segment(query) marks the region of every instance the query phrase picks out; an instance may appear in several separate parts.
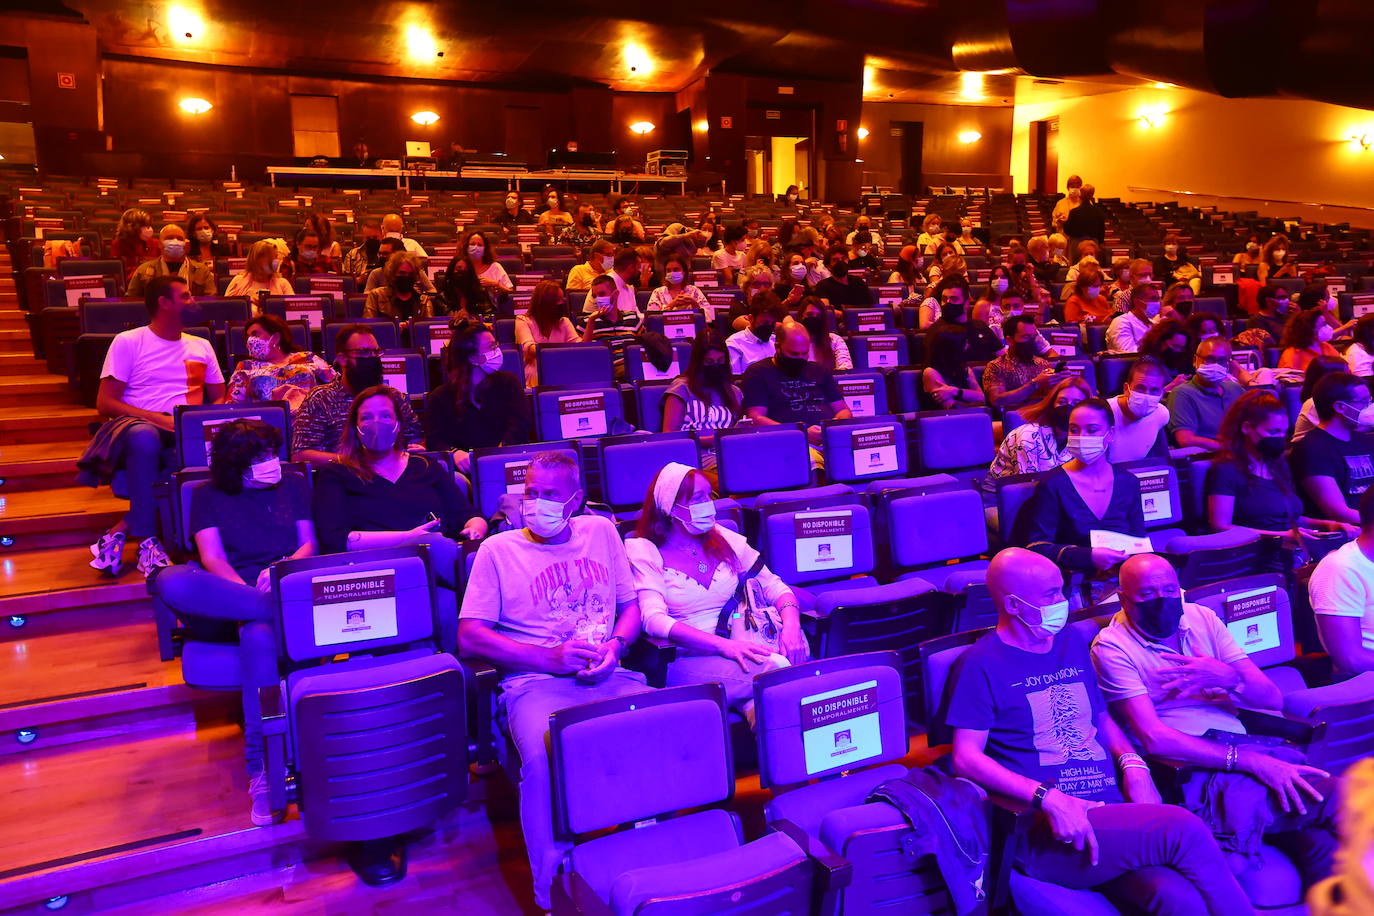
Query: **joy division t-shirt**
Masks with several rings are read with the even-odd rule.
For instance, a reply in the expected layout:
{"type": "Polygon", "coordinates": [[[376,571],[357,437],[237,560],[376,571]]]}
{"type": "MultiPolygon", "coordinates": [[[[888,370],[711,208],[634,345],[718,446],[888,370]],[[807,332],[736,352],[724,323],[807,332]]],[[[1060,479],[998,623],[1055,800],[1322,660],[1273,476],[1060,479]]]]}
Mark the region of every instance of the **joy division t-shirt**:
{"type": "Polygon", "coordinates": [[[946,716],[949,727],[989,731],[986,754],[1009,769],[1039,782],[1049,781],[1066,794],[1095,801],[1121,802],[1113,761],[1097,737],[1096,718],[1106,708],[1091,662],[1088,642],[1072,629],[1059,633],[1050,652],[1039,655],[1009,646],[994,632],[982,637],[956,664],[951,675],[953,684],[946,716]]]}
{"type": "Polygon", "coordinates": [[[764,360],[751,365],[742,378],[743,404],[746,410],[753,407],[763,407],[768,418],[780,423],[802,422],[809,425],[833,418],[834,413],[830,405],[844,399],[832,374],[813,363],[807,362],[801,372],[794,376],[782,372],[772,360],[764,360]]]}
{"type": "MultiPolygon", "coordinates": [[[[1366,433],[1354,433],[1349,441],[1341,440],[1319,428],[1309,432],[1293,448],[1291,458],[1293,476],[1300,483],[1304,478],[1325,476],[1333,478],[1350,509],[1357,509],[1361,496],[1374,481],[1374,435],[1366,433]]],[[[1303,495],[1306,514],[1321,517],[1322,513],[1312,500],[1304,487],[1299,487],[1303,495]]]]}

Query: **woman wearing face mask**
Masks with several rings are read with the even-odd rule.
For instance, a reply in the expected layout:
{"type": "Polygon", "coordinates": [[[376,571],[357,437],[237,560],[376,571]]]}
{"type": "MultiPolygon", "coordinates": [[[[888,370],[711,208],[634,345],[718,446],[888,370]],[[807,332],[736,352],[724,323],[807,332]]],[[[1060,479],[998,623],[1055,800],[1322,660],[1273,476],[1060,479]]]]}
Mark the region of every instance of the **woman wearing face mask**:
{"type": "Polygon", "coordinates": [[[1350,373],[1359,377],[1367,379],[1374,376],[1374,315],[1365,315],[1355,320],[1352,330],[1354,343],[1344,352],[1344,360],[1348,363],[1350,373]]]}
{"type": "Polygon", "coordinates": [[[795,252],[787,257],[786,269],[774,290],[787,307],[792,308],[804,297],[812,294],[814,285],[820,278],[817,273],[820,264],[813,262],[809,263],[805,257],[795,252]]]}
{"type": "Polygon", "coordinates": [[[1069,416],[1074,407],[1093,396],[1091,390],[1082,379],[1074,377],[1058,382],[1039,400],[1018,410],[1023,422],[1008,432],[1000,444],[981,487],[988,493],[996,493],[995,482],[998,478],[1017,475],[1046,473],[1067,463],[1075,457],[1067,448],[1069,416]]]}
{"type": "Polygon", "coordinates": [[[1280,343],[1282,349],[1277,368],[1305,371],[1311,360],[1318,356],[1340,357],[1340,353],[1330,343],[1334,330],[1328,322],[1320,309],[1294,311],[1286,321],[1280,343]]]}
{"type": "Polygon", "coordinates": [[[1260,236],[1251,233],[1243,249],[1234,255],[1232,263],[1239,268],[1252,267],[1257,268],[1262,261],[1260,236]]]}
{"type": "Polygon", "coordinates": [[[1101,530],[1143,539],[1146,535],[1138,481],[1131,472],[1113,465],[1107,459],[1113,433],[1113,414],[1106,401],[1095,397],[1081,402],[1069,413],[1066,449],[1073,457],[1071,461],[1042,475],[1019,517],[1013,543],[1043,554],[1065,570],[1104,572],[1113,568],[1128,556],[1122,550],[1092,546],[1092,531],[1101,530]]]}
{"type": "Polygon", "coordinates": [[[778,283],[782,277],[772,245],[762,239],[747,240],[747,245],[744,249],[743,269],[747,270],[751,268],[767,270],[771,276],[774,284],[778,283]]]}
{"type": "Polygon", "coordinates": [[[1072,291],[1065,305],[1065,319],[1067,323],[1089,322],[1098,323],[1109,321],[1114,315],[1110,302],[1102,293],[1103,274],[1096,265],[1090,264],[1080,268],[1071,286],[1072,291]]]}
{"type": "Polygon", "coordinates": [[[259,307],[260,296],[265,292],[267,296],[294,296],[294,289],[291,283],[279,273],[280,259],[275,244],[267,240],[259,240],[250,247],[244,270],[231,279],[225,293],[226,297],[248,296],[252,300],[255,313],[259,307]]]}
{"type": "Polygon", "coordinates": [[[854,241],[850,249],[848,264],[848,269],[852,271],[863,270],[868,272],[870,276],[876,276],[881,267],[881,263],[875,250],[874,241],[871,234],[865,231],[853,234],[854,241]]]}
{"type": "Polygon", "coordinates": [[[1068,255],[1068,238],[1060,233],[1053,233],[1048,238],[1048,244],[1049,248],[1047,262],[1058,268],[1066,268],[1070,266],[1070,261],[1068,255]]]}
{"type": "Polygon", "coordinates": [[[1318,382],[1326,375],[1339,372],[1344,373],[1350,371],[1343,357],[1322,357],[1314,358],[1309,364],[1305,373],[1299,397],[1302,403],[1289,445],[1296,445],[1306,434],[1319,425],[1312,394],[1318,382]]]}
{"type": "Polygon", "coordinates": [[[549,280],[539,281],[532,292],[527,314],[516,317],[515,332],[516,344],[520,348],[525,369],[525,384],[532,389],[538,385],[537,362],[536,358],[537,348],[541,344],[574,342],[580,339],[580,335],[568,317],[568,302],[563,290],[556,282],[549,280]]]}
{"type": "Polygon", "coordinates": [[[1298,276],[1296,259],[1289,260],[1289,240],[1284,234],[1276,234],[1265,243],[1260,253],[1260,261],[1257,267],[1257,282],[1262,286],[1280,278],[1294,278],[1298,276]]]}
{"type": "Polygon", "coordinates": [[[281,437],[279,430],[258,420],[240,419],[223,424],[212,439],[209,484],[193,491],[189,520],[198,559],[185,565],[164,568],[149,578],[149,592],[182,619],[190,635],[217,642],[238,637],[247,766],[254,824],[261,826],[280,821],[284,812],[272,812],[263,775],[265,759],[258,689],[278,683],[269,569],[277,560],[311,557],[318,553],[307,478],[299,473],[284,474],[280,459],[281,437]]]}
{"type": "Polygon", "coordinates": [[[1167,382],[1164,388],[1166,394],[1175,388],[1187,382],[1192,373],[1192,355],[1194,347],[1190,346],[1190,338],[1184,323],[1171,319],[1165,319],[1155,324],[1142,340],[1137,351],[1139,358],[1152,358],[1161,364],[1166,372],[1167,382]]]}
{"type": "Polygon", "coordinates": [[[513,292],[513,284],[504,268],[496,259],[494,250],[485,235],[480,232],[474,231],[467,234],[460,243],[459,254],[466,257],[470,269],[489,298],[494,301],[499,297],[513,292]]]}
{"type": "Polygon", "coordinates": [[[202,211],[191,215],[187,223],[188,257],[211,267],[217,258],[227,258],[230,254],[228,245],[218,239],[218,228],[214,221],[202,211]]]}
{"type": "Polygon", "coordinates": [[[435,316],[435,302],[433,294],[417,289],[417,281],[421,274],[420,258],[410,252],[398,251],[389,258],[385,266],[383,285],[376,287],[366,295],[363,318],[385,317],[407,321],[430,318],[435,316]]]}
{"type": "Polygon", "coordinates": [[[297,232],[291,252],[279,267],[286,278],[306,277],[321,274],[337,273],[333,260],[324,253],[321,240],[315,231],[307,226],[297,232]]]}
{"type": "Polygon", "coordinates": [[[1180,282],[1189,284],[1196,293],[1201,289],[1201,274],[1196,263],[1189,258],[1178,234],[1170,231],[1163,238],[1163,253],[1153,261],[1153,275],[1163,281],[1166,285],[1180,282]]]}
{"type": "Polygon", "coordinates": [[[1304,537],[1311,538],[1322,532],[1340,532],[1351,538],[1359,533],[1357,526],[1303,516],[1302,500],[1296,491],[1286,459],[1288,418],[1285,408],[1271,392],[1252,389],[1241,396],[1226,412],[1219,430],[1220,453],[1208,468],[1205,485],[1208,522],[1213,531],[1223,531],[1240,525],[1283,540],[1289,547],[1300,548],[1304,537]]]}
{"type": "MultiPolygon", "coordinates": [[[[439,299],[435,306],[441,305],[451,315],[461,317],[482,316],[486,318],[495,318],[496,308],[492,298],[479,281],[466,254],[459,253],[455,255],[444,272],[441,286],[437,292],[439,299]]],[[[422,273],[417,277],[416,289],[422,293],[429,277],[422,273]]],[[[384,279],[380,285],[385,285],[384,279]]]]}
{"type": "Polygon", "coordinates": [[[935,213],[927,214],[921,223],[922,229],[916,241],[916,245],[919,251],[926,254],[936,254],[938,263],[939,253],[935,250],[940,244],[945,243],[943,231],[943,223],[939,214],[935,213]]]}
{"type": "Polygon", "coordinates": [[[1150,261],[1138,258],[1130,260],[1126,269],[1126,277],[1124,288],[1119,284],[1112,288],[1111,299],[1114,311],[1120,314],[1131,310],[1131,299],[1136,290],[1153,283],[1153,266],[1150,261]]]}
{"type": "Polygon", "coordinates": [[[832,313],[821,300],[812,295],[802,299],[795,309],[794,318],[806,328],[812,342],[808,360],[831,372],[853,369],[852,357],[846,342],[841,336],[829,330],[832,325],[832,313]]]}
{"type": "Polygon", "coordinates": [[[985,395],[970,366],[968,350],[969,330],[962,324],[951,322],[938,322],[925,332],[927,363],[921,374],[920,405],[923,410],[942,410],[985,403],[985,395]]]}
{"type": "Polygon", "coordinates": [[[467,474],[471,449],[524,444],[530,440],[532,422],[522,380],[513,373],[502,370],[503,354],[493,333],[480,321],[460,318],[453,327],[451,339],[444,351],[446,381],[426,397],[426,448],[431,451],[453,451],[456,469],[467,474]]]}
{"type": "Polygon", "coordinates": [[[1010,289],[1010,275],[1007,266],[998,264],[989,271],[986,294],[974,303],[973,318],[994,327],[1009,314],[1002,306],[1002,299],[1007,296],[1010,289]]]}
{"type": "Polygon", "coordinates": [[[799,205],[799,189],[797,185],[789,185],[784,194],[780,197],[779,202],[789,207],[794,207],[799,205]]]}
{"type": "MultiPolygon", "coordinates": [[[[455,538],[479,539],[487,534],[487,522],[476,514],[466,494],[456,485],[451,468],[437,459],[405,450],[401,445],[401,406],[407,395],[384,385],[365,389],[352,401],[340,444],[339,461],[320,468],[316,475],[313,504],[321,550],[331,552],[424,544],[429,546],[436,579],[444,586],[453,589],[455,565],[460,552],[455,538]]],[[[442,622],[441,645],[452,646],[456,638],[456,619],[442,622]]]]}
{"type": "Polygon", "coordinates": [[[715,682],[724,685],[729,705],[753,723],[753,678],[759,673],[807,660],[810,651],[801,629],[797,599],[788,586],[763,565],[759,554],[743,536],[717,524],[708,480],[699,470],[671,462],[660,470],[646,497],[635,535],[625,541],[647,636],[666,639],[680,647],[676,660],[668,665],[667,686],[715,682]],[[737,612],[744,624],[731,620],[737,612]]]}
{"type": "Polygon", "coordinates": [[[312,387],[334,381],[336,372],[316,354],[296,348],[286,321],[275,315],[263,314],[253,318],[245,325],[247,358],[239,362],[228,382],[225,403],[259,403],[279,400],[286,401],[292,411],[297,410],[312,387]]]}
{"type": "Polygon", "coordinates": [[[924,273],[925,259],[914,245],[906,245],[899,251],[897,264],[886,280],[888,284],[902,284],[904,288],[903,301],[924,299],[924,292],[930,284],[924,273]]]}
{"type": "Polygon", "coordinates": [[[699,288],[691,283],[690,260],[680,255],[671,255],[663,261],[664,285],[654,289],[650,296],[647,311],[682,310],[693,310],[706,312],[708,321],[714,316],[714,308],[699,288]]]}
{"type": "Polygon", "coordinates": [[[123,266],[123,276],[127,282],[140,265],[159,256],[160,244],[155,235],[150,215],[140,208],[129,208],[121,215],[111,246],[111,256],[120,260],[123,266]]]}
{"type": "Polygon", "coordinates": [[[572,228],[574,221],[572,215],[565,210],[561,193],[551,188],[546,192],[543,205],[537,221],[541,237],[547,243],[556,243],[560,241],[564,233],[572,228]]]}
{"type": "MultiPolygon", "coordinates": [[[[714,431],[734,426],[742,415],[742,393],[731,377],[728,346],[725,340],[714,328],[709,327],[694,339],[686,372],[674,379],[663,394],[663,432],[695,431],[702,444],[708,446],[714,442],[714,431]]],[[[707,447],[703,451],[702,466],[710,475],[715,466],[714,450],[707,447]]]]}

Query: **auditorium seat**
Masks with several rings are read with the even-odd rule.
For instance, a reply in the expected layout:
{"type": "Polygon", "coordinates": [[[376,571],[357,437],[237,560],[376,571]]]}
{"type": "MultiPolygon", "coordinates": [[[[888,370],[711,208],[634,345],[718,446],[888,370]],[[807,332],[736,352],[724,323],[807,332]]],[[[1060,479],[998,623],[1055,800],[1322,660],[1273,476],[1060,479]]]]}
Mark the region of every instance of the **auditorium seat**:
{"type": "Polygon", "coordinates": [[[685,373],[688,367],[691,353],[691,342],[686,340],[673,340],[670,345],[672,352],[672,359],[666,370],[659,370],[650,361],[643,345],[636,343],[627,345],[624,354],[625,379],[630,382],[646,381],[670,381],[685,373]]]}
{"type": "Polygon", "coordinates": [[[991,413],[985,408],[968,408],[955,411],[923,411],[916,414],[912,421],[918,458],[915,468],[928,473],[948,473],[959,479],[974,482],[982,480],[995,454],[991,413]]]}
{"type": "Polygon", "coordinates": [[[645,433],[603,437],[597,441],[599,488],[602,501],[609,505],[621,521],[637,518],[649,490],[662,467],[671,462],[676,462],[692,467],[698,467],[700,462],[696,436],[689,432],[651,434],[645,433]]]}
{"type": "Polygon", "coordinates": [[[482,516],[489,519],[497,513],[502,496],[508,494],[516,500],[520,499],[530,460],[536,454],[547,451],[562,454],[579,463],[579,475],[585,487],[585,477],[581,467],[579,450],[573,442],[551,440],[533,444],[476,449],[471,452],[470,463],[473,500],[482,516]]]}
{"type": "Polygon", "coordinates": [[[753,504],[750,498],[767,491],[796,489],[808,486],[812,483],[811,457],[805,430],[798,424],[777,424],[779,425],[735,427],[716,431],[715,442],[720,491],[737,499],[747,506],[753,504]]]}
{"type": "Polygon", "coordinates": [[[541,441],[569,439],[589,439],[605,435],[615,435],[630,432],[629,426],[624,417],[623,399],[618,388],[612,385],[606,385],[569,388],[558,386],[547,387],[542,385],[534,392],[534,413],[536,438],[541,441]]]}
{"type": "Polygon", "coordinates": [[[290,461],[291,435],[291,417],[288,405],[283,401],[271,401],[253,404],[178,405],[173,415],[177,459],[182,469],[209,467],[212,438],[222,425],[236,419],[250,419],[259,420],[279,430],[282,440],[280,456],[283,461],[290,461]]]}
{"type": "Polygon", "coordinates": [[[908,470],[908,455],[904,424],[897,417],[878,417],[832,420],[822,423],[822,444],[827,478],[832,482],[845,483],[861,483],[885,477],[902,477],[908,470]]]}
{"type": "Polygon", "coordinates": [[[613,378],[613,358],[610,348],[602,342],[591,341],[556,344],[541,344],[536,347],[536,359],[539,381],[542,386],[581,387],[603,387],[609,385],[613,378]]]}

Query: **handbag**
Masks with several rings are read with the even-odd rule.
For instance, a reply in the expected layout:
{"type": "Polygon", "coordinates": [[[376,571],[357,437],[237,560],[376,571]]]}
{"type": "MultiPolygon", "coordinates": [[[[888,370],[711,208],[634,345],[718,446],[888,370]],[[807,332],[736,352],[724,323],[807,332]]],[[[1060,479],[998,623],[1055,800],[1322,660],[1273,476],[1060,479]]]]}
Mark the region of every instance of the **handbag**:
{"type": "Polygon", "coordinates": [[[722,606],[715,629],[716,635],[725,638],[760,644],[777,652],[782,625],[779,613],[766,599],[756,577],[763,567],[764,561],[761,555],[746,573],[740,577],[735,594],[722,606]]]}

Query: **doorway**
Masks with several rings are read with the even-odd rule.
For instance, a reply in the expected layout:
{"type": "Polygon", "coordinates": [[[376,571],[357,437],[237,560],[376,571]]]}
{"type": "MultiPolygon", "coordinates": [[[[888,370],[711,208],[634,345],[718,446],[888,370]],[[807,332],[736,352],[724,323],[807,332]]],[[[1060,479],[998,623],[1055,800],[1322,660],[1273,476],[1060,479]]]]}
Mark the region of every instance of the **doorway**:
{"type": "Polygon", "coordinates": [[[796,184],[799,188],[801,198],[806,199],[809,174],[809,150],[810,142],[808,137],[786,136],[769,137],[770,145],[770,165],[769,188],[772,195],[777,196],[785,194],[788,187],[796,184]],[[799,172],[799,165],[803,166],[799,172]]]}
{"type": "Polygon", "coordinates": [[[1031,122],[1030,167],[1028,171],[1032,179],[1031,193],[1052,194],[1057,192],[1058,142],[1059,123],[1057,117],[1049,119],[1031,122]]]}
{"type": "Polygon", "coordinates": [[[923,122],[917,121],[891,122],[891,129],[895,132],[900,131],[900,152],[898,188],[901,195],[920,196],[923,192],[923,122]]]}

